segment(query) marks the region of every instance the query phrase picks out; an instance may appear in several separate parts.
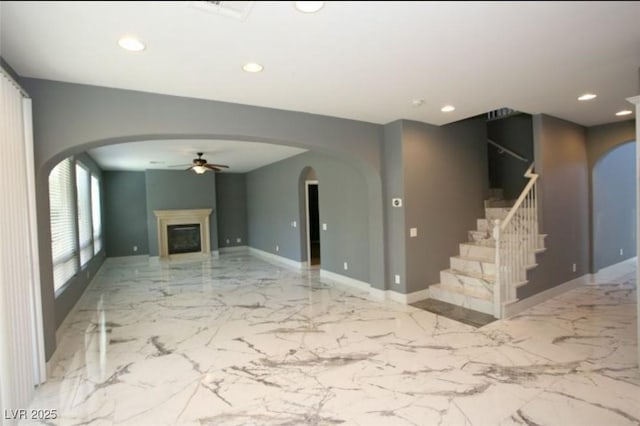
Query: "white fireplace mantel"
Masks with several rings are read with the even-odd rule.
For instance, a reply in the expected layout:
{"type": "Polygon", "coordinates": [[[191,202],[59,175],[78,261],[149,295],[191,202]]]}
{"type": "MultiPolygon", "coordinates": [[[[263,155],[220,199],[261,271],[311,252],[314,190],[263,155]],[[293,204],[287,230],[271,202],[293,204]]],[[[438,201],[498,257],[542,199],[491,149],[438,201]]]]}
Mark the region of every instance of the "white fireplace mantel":
{"type": "Polygon", "coordinates": [[[197,255],[197,256],[204,255],[208,256],[211,254],[209,217],[212,213],[212,209],[180,209],[176,210],[153,210],[157,220],[158,249],[160,258],[181,257],[197,255]],[[200,224],[201,252],[197,253],[175,254],[170,256],[168,248],[168,225],[185,225],[188,224],[200,224]]]}

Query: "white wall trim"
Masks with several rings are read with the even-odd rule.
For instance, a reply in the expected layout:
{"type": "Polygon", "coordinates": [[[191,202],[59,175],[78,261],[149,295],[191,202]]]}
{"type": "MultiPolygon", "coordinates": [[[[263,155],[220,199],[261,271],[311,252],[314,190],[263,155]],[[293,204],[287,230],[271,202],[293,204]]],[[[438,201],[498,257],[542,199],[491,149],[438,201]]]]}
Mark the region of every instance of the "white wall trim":
{"type": "Polygon", "coordinates": [[[320,281],[327,281],[330,283],[335,283],[343,285],[364,291],[369,291],[371,287],[370,284],[356,279],[332,272],[320,268],[320,281]]]}
{"type": "Polygon", "coordinates": [[[414,303],[418,301],[423,300],[429,298],[429,288],[406,294],[397,292],[392,290],[387,290],[386,293],[389,300],[406,305],[414,303]]]}
{"type": "Polygon", "coordinates": [[[592,276],[591,274],[585,274],[585,275],[566,282],[536,294],[530,297],[508,304],[504,306],[504,318],[508,318],[517,314],[523,311],[576,288],[587,285],[591,282],[592,276]]]}
{"type": "Polygon", "coordinates": [[[631,273],[636,270],[638,261],[637,257],[630,258],[620,262],[601,269],[596,273],[592,275],[592,279],[590,284],[596,284],[600,282],[613,280],[621,276],[626,274],[631,273]]]}
{"type": "Polygon", "coordinates": [[[306,269],[306,262],[301,262],[290,259],[252,247],[249,247],[249,253],[254,256],[262,258],[264,260],[276,263],[283,266],[287,266],[299,270],[306,269]]]}
{"type": "Polygon", "coordinates": [[[243,246],[220,247],[218,251],[222,254],[229,253],[248,252],[249,251],[249,247],[245,245],[241,245],[243,246]]]}

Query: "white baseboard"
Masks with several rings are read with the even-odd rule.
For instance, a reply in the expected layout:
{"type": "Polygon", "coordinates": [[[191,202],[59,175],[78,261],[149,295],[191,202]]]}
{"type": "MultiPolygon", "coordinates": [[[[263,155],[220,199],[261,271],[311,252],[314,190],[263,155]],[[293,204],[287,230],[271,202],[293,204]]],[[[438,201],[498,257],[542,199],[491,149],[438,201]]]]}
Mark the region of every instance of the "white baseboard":
{"type": "Polygon", "coordinates": [[[219,250],[221,254],[229,253],[248,252],[249,250],[248,246],[244,245],[242,246],[221,247],[220,246],[219,250]]]}
{"type": "Polygon", "coordinates": [[[590,284],[596,284],[611,281],[624,275],[626,275],[636,271],[638,258],[636,256],[615,264],[601,269],[596,273],[592,275],[590,284]]]}
{"type": "Polygon", "coordinates": [[[370,284],[356,279],[332,272],[320,268],[320,280],[340,284],[364,291],[370,291],[370,284]]]}
{"type": "Polygon", "coordinates": [[[401,293],[391,290],[387,290],[386,293],[388,299],[406,305],[414,303],[421,300],[427,299],[429,296],[429,291],[428,289],[429,288],[406,294],[401,293]]]}
{"type": "Polygon", "coordinates": [[[369,290],[369,295],[372,300],[379,301],[383,301],[387,299],[387,291],[372,287],[370,287],[369,290]]]}
{"type": "Polygon", "coordinates": [[[558,296],[570,290],[589,284],[592,278],[591,274],[587,274],[559,285],[543,291],[532,296],[507,305],[504,308],[504,317],[508,318],[557,296],[558,296]]]}
{"type": "Polygon", "coordinates": [[[306,269],[306,262],[300,262],[267,252],[253,247],[249,247],[249,253],[264,260],[276,263],[283,266],[287,266],[299,270],[306,269]]]}

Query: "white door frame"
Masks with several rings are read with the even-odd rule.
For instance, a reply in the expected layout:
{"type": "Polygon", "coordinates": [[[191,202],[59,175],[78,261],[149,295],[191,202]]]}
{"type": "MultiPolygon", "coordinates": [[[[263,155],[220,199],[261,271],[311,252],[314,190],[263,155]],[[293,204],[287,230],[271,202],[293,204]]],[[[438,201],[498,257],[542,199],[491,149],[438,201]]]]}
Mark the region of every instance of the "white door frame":
{"type": "Polygon", "coordinates": [[[312,266],[311,261],[311,255],[310,232],[310,218],[309,213],[310,215],[309,206],[309,185],[319,185],[318,180],[305,180],[305,194],[306,230],[307,257],[307,263],[309,268],[312,266]]]}

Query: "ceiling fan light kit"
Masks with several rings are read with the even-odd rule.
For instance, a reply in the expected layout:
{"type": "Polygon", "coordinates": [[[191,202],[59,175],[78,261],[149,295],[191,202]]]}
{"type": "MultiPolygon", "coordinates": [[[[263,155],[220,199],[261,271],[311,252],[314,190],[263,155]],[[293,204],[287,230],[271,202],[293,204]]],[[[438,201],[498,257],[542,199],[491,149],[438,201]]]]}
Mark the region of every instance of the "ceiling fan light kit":
{"type": "Polygon", "coordinates": [[[211,170],[212,171],[221,171],[229,167],[226,165],[208,163],[206,159],[202,158],[203,152],[197,152],[198,158],[193,158],[193,164],[185,170],[193,170],[197,174],[203,174],[207,171],[211,170]]]}

